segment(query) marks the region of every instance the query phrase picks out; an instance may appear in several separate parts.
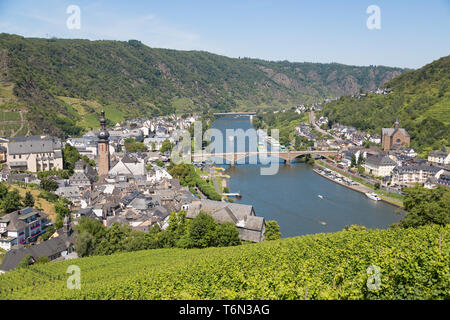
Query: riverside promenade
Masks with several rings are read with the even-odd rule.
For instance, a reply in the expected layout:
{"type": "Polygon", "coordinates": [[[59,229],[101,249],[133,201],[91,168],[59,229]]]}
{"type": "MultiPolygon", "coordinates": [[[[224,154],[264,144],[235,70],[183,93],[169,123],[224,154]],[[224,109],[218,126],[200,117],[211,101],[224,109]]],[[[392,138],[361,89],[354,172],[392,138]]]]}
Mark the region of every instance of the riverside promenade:
{"type": "MultiPolygon", "coordinates": [[[[367,193],[377,192],[377,190],[372,189],[367,186],[362,184],[354,179],[352,175],[341,170],[333,166],[328,164],[324,166],[315,162],[315,166],[321,169],[327,168],[344,176],[350,179],[356,184],[350,185],[344,182],[339,182],[321,173],[317,169],[313,169],[313,172],[321,176],[342,186],[364,194],[367,193]]],[[[402,207],[402,201],[397,199],[392,198],[383,194],[378,194],[382,201],[398,207],[402,207]]]]}

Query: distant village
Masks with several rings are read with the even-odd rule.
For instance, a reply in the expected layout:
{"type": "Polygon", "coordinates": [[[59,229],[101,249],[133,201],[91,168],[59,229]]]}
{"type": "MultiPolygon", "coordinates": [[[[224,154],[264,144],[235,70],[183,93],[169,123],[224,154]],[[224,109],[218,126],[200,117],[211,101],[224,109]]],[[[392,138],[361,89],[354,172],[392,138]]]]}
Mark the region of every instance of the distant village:
{"type": "MultiPolygon", "coordinates": [[[[406,130],[400,127],[398,117],[392,128],[383,128],[380,134],[370,134],[349,126],[334,124],[328,129],[328,117],[321,117],[312,123],[303,123],[295,128],[295,134],[314,142],[314,150],[339,150],[338,155],[332,160],[341,169],[360,166],[364,169],[364,173],[380,180],[381,184],[399,192],[402,188],[417,184],[422,184],[427,188],[434,188],[438,185],[450,186],[450,155],[445,148],[429,152],[427,159],[418,158],[415,150],[410,147],[410,136],[406,130]],[[313,132],[319,132],[321,139],[313,132]]],[[[321,109],[315,106],[309,108],[303,105],[296,108],[297,113],[321,109]]],[[[389,94],[386,92],[378,94],[389,94]]]]}

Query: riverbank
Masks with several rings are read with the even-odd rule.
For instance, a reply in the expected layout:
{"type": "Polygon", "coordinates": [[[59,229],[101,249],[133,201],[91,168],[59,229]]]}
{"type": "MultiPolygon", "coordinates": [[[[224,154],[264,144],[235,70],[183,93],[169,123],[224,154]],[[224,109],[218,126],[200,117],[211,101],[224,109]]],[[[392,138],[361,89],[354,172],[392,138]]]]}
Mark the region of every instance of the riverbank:
{"type": "Polygon", "coordinates": [[[320,161],[316,161],[315,166],[322,169],[326,168],[333,171],[354,181],[355,185],[347,185],[349,184],[339,182],[324,175],[320,173],[315,169],[312,170],[317,174],[325,178],[338,184],[345,187],[361,193],[366,193],[377,192],[382,201],[388,203],[397,207],[403,207],[403,202],[402,200],[390,197],[383,192],[382,190],[378,189],[377,190],[362,183],[358,181],[353,177],[351,175],[344,172],[326,164],[320,161]]]}

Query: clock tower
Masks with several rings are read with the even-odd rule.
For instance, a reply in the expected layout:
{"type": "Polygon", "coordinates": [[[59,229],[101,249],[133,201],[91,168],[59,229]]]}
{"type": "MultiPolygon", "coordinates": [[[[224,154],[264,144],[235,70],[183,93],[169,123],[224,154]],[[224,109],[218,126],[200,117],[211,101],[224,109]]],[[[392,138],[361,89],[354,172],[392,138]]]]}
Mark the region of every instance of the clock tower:
{"type": "Polygon", "coordinates": [[[109,133],[106,128],[106,123],[105,114],[104,110],[101,111],[100,126],[100,130],[98,134],[98,172],[99,176],[105,176],[108,174],[110,167],[110,163],[109,140],[109,133]]]}

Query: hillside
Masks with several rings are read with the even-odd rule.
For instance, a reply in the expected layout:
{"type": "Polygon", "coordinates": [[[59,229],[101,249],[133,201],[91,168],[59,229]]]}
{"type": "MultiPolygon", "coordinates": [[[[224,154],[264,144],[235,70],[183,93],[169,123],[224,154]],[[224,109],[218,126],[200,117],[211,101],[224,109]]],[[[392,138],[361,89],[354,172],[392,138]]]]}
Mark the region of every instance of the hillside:
{"type": "Polygon", "coordinates": [[[450,144],[450,56],[446,56],[427,65],[420,69],[405,73],[386,83],[385,87],[393,89],[393,92],[387,95],[380,95],[370,94],[366,97],[358,99],[359,98],[342,97],[338,100],[324,106],[323,114],[329,117],[331,121],[353,126],[358,129],[381,134],[381,127],[392,127],[397,116],[399,117],[400,125],[406,129],[411,136],[411,144],[414,149],[421,151],[441,148],[450,144]]]}
{"type": "Polygon", "coordinates": [[[166,114],[170,112],[245,110],[268,107],[291,106],[357,92],[361,89],[368,90],[373,89],[403,72],[403,69],[379,66],[361,67],[333,64],[274,62],[251,59],[235,59],[198,51],[181,51],[150,48],[133,39],[127,42],[24,38],[16,35],[0,34],[0,122],[2,112],[8,112],[4,117],[15,118],[15,123],[3,122],[0,135],[32,133],[39,133],[44,127],[49,133],[74,135],[97,125],[98,113],[104,107],[111,122],[148,115],[166,114]],[[28,120],[24,126],[21,118],[24,114],[28,120]],[[19,109],[28,112],[19,113],[19,109]]]}
{"type": "Polygon", "coordinates": [[[161,249],[92,257],[33,266],[0,275],[0,299],[450,299],[449,268],[450,264],[449,245],[450,228],[434,225],[415,229],[400,229],[359,231],[354,229],[337,233],[312,235],[234,247],[199,249],[161,249]],[[66,270],[69,265],[78,265],[81,271],[81,290],[70,290],[66,288],[67,276],[66,270]],[[369,276],[367,270],[372,264],[380,268],[379,278],[381,286],[378,290],[368,290],[367,283],[369,276]]]}

